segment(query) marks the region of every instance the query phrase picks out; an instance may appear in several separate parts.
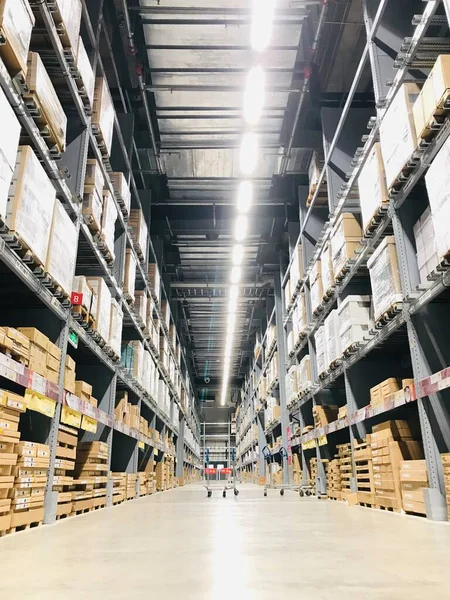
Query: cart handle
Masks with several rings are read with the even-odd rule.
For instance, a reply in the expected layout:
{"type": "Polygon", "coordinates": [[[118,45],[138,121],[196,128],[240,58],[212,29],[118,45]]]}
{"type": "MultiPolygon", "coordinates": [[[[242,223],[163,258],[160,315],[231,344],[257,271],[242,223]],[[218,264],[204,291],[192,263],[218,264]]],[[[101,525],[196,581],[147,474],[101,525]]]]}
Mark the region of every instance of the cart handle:
{"type": "Polygon", "coordinates": [[[283,458],[288,458],[288,453],[284,446],[281,446],[280,449],[280,456],[283,458]]]}
{"type": "Polygon", "coordinates": [[[266,460],[271,458],[272,454],[268,446],[267,445],[263,447],[262,452],[263,455],[266,460]]]}

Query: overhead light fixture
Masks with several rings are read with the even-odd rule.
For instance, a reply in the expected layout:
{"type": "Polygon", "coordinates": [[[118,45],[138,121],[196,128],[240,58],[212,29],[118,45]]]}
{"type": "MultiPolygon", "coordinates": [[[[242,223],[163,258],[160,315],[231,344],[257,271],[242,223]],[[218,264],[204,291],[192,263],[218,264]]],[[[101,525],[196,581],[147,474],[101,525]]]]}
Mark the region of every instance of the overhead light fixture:
{"type": "Polygon", "coordinates": [[[240,169],[244,175],[251,175],[255,170],[257,165],[258,151],[258,138],[256,134],[252,132],[248,132],[243,135],[240,152],[240,169]]]}
{"type": "Polygon", "coordinates": [[[251,207],[253,200],[253,183],[250,181],[242,181],[239,185],[237,199],[237,208],[239,213],[247,213],[251,207]]]}
{"type": "Polygon", "coordinates": [[[251,44],[253,49],[257,51],[262,51],[266,49],[270,42],[271,38],[273,21],[275,10],[275,0],[253,0],[253,7],[251,33],[251,44]]]}
{"type": "Polygon", "coordinates": [[[243,241],[245,238],[247,234],[248,224],[248,220],[246,216],[244,215],[239,215],[236,220],[235,229],[235,237],[236,241],[243,241]]]}
{"type": "Polygon", "coordinates": [[[241,265],[243,259],[244,249],[242,245],[238,244],[233,247],[232,255],[232,259],[233,265],[237,266],[241,265]]]}
{"type": "Polygon", "coordinates": [[[231,275],[230,277],[231,283],[236,284],[240,281],[242,272],[240,266],[233,266],[231,271],[231,275]]]}
{"type": "Polygon", "coordinates": [[[260,65],[252,68],[248,73],[245,86],[243,112],[245,121],[250,125],[254,126],[259,122],[262,112],[264,104],[265,92],[265,82],[266,78],[264,70],[260,65]]]}

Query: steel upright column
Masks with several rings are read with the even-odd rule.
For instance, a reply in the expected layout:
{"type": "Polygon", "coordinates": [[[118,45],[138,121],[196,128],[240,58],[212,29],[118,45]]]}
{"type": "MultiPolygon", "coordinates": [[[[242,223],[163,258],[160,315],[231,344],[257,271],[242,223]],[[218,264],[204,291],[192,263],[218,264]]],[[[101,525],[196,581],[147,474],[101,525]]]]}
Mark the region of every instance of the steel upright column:
{"type": "MultiPolygon", "coordinates": [[[[283,319],[282,274],[280,269],[279,277],[275,277],[274,285],[275,297],[275,309],[276,329],[279,379],[279,393],[281,416],[282,438],[282,444],[287,451],[290,446],[290,439],[288,439],[289,421],[289,413],[287,408],[286,391],[286,369],[284,332],[283,319]]],[[[289,464],[291,461],[291,456],[289,452],[289,458],[283,457],[283,484],[289,484],[289,464]]]]}

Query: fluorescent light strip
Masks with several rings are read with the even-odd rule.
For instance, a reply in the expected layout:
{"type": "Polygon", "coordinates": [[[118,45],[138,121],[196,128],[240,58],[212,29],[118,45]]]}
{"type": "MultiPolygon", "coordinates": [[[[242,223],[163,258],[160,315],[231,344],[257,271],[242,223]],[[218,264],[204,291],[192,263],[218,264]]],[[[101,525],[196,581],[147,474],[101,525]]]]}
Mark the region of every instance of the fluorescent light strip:
{"type": "Polygon", "coordinates": [[[242,139],[240,153],[240,168],[242,173],[247,176],[252,174],[256,168],[258,160],[258,152],[259,148],[258,141],[258,136],[253,132],[246,132],[242,139]]]}
{"type": "Polygon", "coordinates": [[[259,65],[250,70],[247,76],[244,97],[244,105],[243,112],[246,123],[253,126],[258,124],[262,114],[265,96],[265,86],[266,78],[265,73],[262,67],[259,65]]]}
{"type": "Polygon", "coordinates": [[[270,42],[272,33],[272,28],[275,9],[275,0],[253,0],[253,7],[251,31],[251,45],[254,50],[260,52],[266,49],[270,42]]]}

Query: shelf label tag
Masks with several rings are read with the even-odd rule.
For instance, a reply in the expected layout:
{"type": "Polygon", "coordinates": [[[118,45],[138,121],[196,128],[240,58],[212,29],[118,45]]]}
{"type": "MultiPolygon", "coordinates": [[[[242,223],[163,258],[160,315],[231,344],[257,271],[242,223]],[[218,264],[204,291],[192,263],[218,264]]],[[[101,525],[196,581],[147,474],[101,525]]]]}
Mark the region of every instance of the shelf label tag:
{"type": "Polygon", "coordinates": [[[327,445],[327,436],[325,435],[318,437],[318,445],[321,446],[327,445]]]}
{"type": "Polygon", "coordinates": [[[61,413],[61,422],[67,425],[78,428],[81,426],[82,415],[68,406],[63,406],[61,413]]]}
{"type": "Polygon", "coordinates": [[[81,429],[91,433],[96,433],[97,429],[97,421],[86,415],[83,415],[82,418],[81,425],[81,429]]]}
{"type": "Polygon", "coordinates": [[[145,445],[143,441],[139,441],[138,443],[138,447],[143,450],[144,448],[145,450],[145,445]]]}
{"type": "Polygon", "coordinates": [[[72,292],[71,297],[71,304],[74,306],[78,306],[82,305],[83,301],[83,293],[76,292],[72,292]]]}
{"type": "Polygon", "coordinates": [[[55,413],[56,407],[56,402],[49,398],[32,390],[28,389],[25,392],[25,397],[27,404],[28,409],[43,414],[48,417],[53,418],[55,413]]]}

